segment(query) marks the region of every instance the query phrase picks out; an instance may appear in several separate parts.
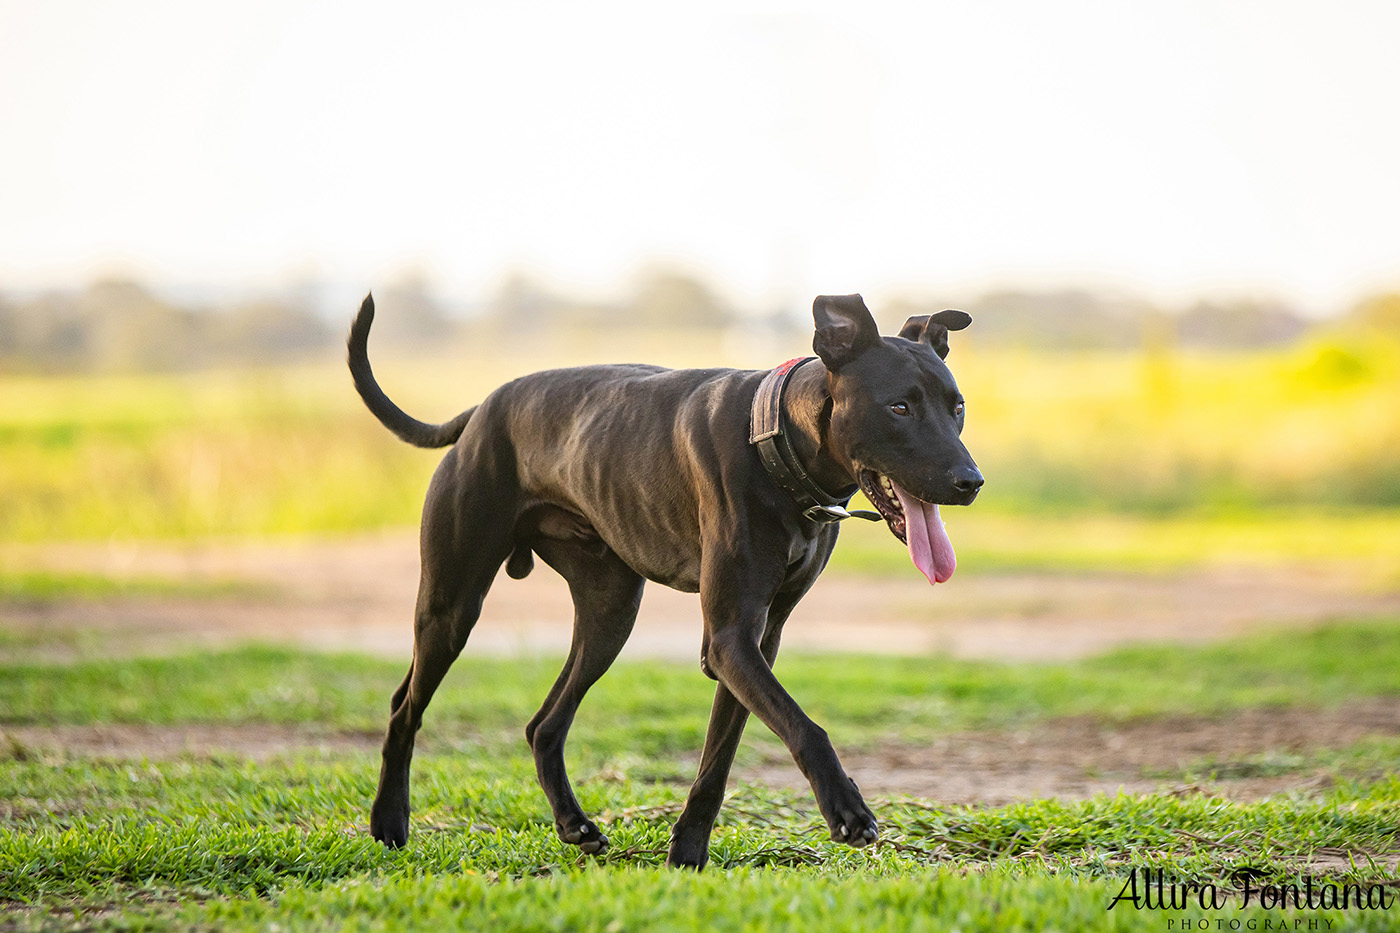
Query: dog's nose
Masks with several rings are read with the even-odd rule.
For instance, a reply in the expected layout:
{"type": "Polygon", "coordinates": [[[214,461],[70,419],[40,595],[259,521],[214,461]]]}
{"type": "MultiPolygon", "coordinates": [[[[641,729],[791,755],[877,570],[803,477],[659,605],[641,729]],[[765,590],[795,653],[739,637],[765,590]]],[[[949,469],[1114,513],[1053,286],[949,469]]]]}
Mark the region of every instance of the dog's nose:
{"type": "Polygon", "coordinates": [[[961,466],[953,469],[953,484],[958,491],[965,494],[970,494],[977,491],[984,483],[984,478],[976,467],[968,466],[961,466]]]}

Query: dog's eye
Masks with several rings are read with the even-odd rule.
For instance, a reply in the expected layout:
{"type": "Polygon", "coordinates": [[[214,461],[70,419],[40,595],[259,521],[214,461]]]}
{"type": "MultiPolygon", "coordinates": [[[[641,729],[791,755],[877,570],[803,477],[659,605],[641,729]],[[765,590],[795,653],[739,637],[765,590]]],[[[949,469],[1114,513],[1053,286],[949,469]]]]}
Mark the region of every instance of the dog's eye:
{"type": "Polygon", "coordinates": [[[954,413],[956,417],[963,417],[965,410],[965,404],[963,400],[959,400],[955,406],[954,413]]]}
{"type": "Polygon", "coordinates": [[[898,415],[905,416],[909,415],[909,407],[907,403],[903,402],[897,402],[890,405],[889,407],[891,411],[898,415]]]}

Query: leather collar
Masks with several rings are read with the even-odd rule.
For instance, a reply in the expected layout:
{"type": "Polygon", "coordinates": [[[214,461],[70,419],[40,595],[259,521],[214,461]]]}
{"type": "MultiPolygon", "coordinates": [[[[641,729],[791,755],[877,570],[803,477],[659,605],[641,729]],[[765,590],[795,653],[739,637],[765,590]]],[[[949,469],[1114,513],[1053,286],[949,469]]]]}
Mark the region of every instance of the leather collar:
{"type": "Polygon", "coordinates": [[[878,513],[869,511],[848,511],[845,507],[855,490],[840,498],[831,496],[816,483],[802,466],[786,435],[786,422],[781,405],[783,393],[793,372],[817,357],[802,357],[790,360],[766,374],[755,395],[751,411],[750,444],[754,446],[768,475],[796,504],[807,519],[819,523],[832,523],[855,517],[871,520],[882,520],[878,513]]]}

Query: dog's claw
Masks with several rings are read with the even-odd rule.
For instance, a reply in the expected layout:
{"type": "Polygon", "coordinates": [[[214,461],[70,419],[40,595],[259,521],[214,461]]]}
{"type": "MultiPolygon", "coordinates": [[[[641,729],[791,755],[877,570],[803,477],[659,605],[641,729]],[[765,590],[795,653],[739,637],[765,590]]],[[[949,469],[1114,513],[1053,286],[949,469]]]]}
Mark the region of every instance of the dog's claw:
{"type": "Polygon", "coordinates": [[[566,828],[560,824],[556,824],[557,831],[560,838],[565,843],[578,846],[581,852],[588,854],[602,854],[606,852],[608,847],[608,840],[595,825],[586,821],[566,828]]]}
{"type": "Polygon", "coordinates": [[[875,841],[878,835],[878,831],[872,819],[868,824],[862,827],[858,824],[840,824],[831,831],[832,841],[844,843],[855,848],[862,848],[871,844],[875,841]]]}

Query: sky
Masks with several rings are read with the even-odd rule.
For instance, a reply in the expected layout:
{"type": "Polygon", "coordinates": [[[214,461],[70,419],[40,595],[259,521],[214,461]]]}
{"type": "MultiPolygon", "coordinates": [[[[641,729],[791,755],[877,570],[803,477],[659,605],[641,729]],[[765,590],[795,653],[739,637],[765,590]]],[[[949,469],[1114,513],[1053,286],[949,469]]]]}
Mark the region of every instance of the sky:
{"type": "Polygon", "coordinates": [[[1337,312],[1371,291],[1400,288],[1400,5],[1392,2],[1085,2],[884,3],[350,2],[0,1],[0,289],[71,288],[99,275],[134,274],[159,287],[256,289],[313,277],[352,294],[418,272],[448,294],[477,300],[519,270],[567,291],[608,295],[653,262],[674,263],[711,277],[741,306],[808,301],[814,293],[961,294],[986,287],[1095,287],[1131,290],[1168,305],[1243,294],[1285,299],[1315,313],[1337,312]]]}

